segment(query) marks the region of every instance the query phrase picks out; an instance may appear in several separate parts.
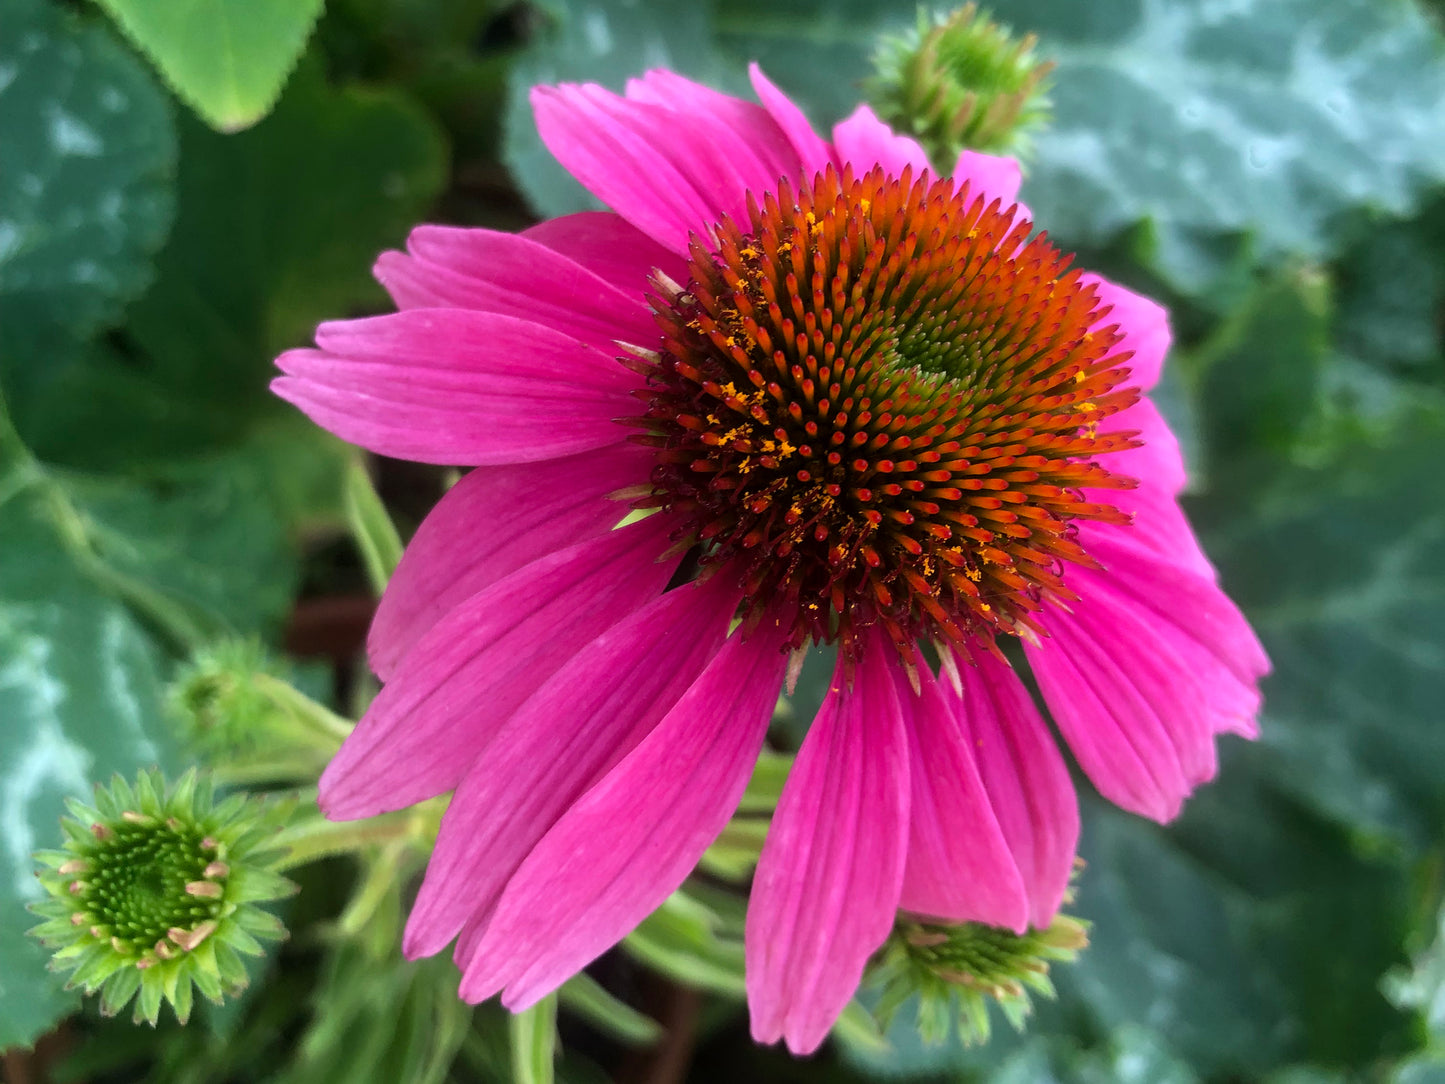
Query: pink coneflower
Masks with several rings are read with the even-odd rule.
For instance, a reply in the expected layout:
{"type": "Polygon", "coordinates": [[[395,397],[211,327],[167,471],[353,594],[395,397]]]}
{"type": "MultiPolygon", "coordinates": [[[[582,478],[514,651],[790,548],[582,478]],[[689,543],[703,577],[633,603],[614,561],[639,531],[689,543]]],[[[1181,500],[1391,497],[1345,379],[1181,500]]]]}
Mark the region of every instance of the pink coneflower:
{"type": "Polygon", "coordinates": [[[284,354],[275,390],[338,435],[387,456],[473,467],[419,529],[379,607],[368,649],[385,688],[321,780],[321,805],[335,819],[370,816],[455,790],[404,939],[409,956],[433,954],[457,937],[463,997],[527,1007],[620,939],[682,882],[739,802],[788,671],[811,644],[837,643],[837,671],[783,793],[754,881],[746,934],[753,1035],[806,1053],[820,1044],[901,910],[944,920],[1043,927],[1061,905],[1078,839],[1077,801],[1063,760],[1002,644],[1016,642],[1077,761],[1108,799],[1162,822],[1215,770],[1215,734],[1252,734],[1266,658],[1201,552],[1174,499],[1185,479],[1177,444],[1144,392],[1156,382],[1170,338],[1161,307],[1067,264],[1016,205],[1017,162],[965,152],[950,179],[934,178],[922,150],[861,107],[825,140],[755,67],[756,106],[659,70],[629,84],[624,98],[592,85],[537,88],[532,99],[546,145],[613,212],[567,215],[516,235],[423,226],[376,267],[402,312],[321,326],[316,348],[284,354]]]}

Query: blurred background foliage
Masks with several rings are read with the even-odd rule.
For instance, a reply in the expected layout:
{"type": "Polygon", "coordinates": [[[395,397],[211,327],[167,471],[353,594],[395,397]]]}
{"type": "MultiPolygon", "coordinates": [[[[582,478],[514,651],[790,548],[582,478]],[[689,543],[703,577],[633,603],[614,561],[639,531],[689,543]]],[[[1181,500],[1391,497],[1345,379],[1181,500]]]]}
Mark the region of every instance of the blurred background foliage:
{"type": "MultiPolygon", "coordinates": [[[[193,760],[163,709],[164,687],[183,658],[223,636],[252,637],[291,659],[291,676],[344,711],[366,690],[356,656],[370,603],[366,561],[352,543],[359,458],[267,393],[271,359],[323,319],[384,309],[369,263],[421,219],[506,228],[591,205],[537,141],[524,94],[531,84],[569,78],[611,85],[659,64],[740,93],[753,58],[824,126],[853,108],[880,34],[912,23],[913,6],[869,0],[538,0],[211,0],[191,4],[0,0],[0,385],[10,424],[0,412],[0,1041],[8,1080],[304,1081],[545,1080],[553,1024],[460,1005],[450,961],[401,962],[396,938],[414,858],[384,844],[295,873],[304,888],[285,915],[294,937],[239,1003],[154,1032],[78,1010],[28,939],[32,850],[52,844],[62,799],[117,771],[193,760]]],[[[1160,397],[1191,461],[1190,512],[1227,586],[1261,632],[1274,661],[1260,743],[1225,742],[1221,775],[1166,829],[1120,814],[1086,794],[1077,914],[1092,922],[1092,944],[1020,1035],[1000,1026],[985,1046],[923,1045],[905,1008],[883,1038],[850,1015],[822,1057],[798,1063],[748,1043],[739,995],[736,898],[701,889],[675,900],[561,998],[559,1080],[937,1081],[1324,1084],[1445,1082],[1445,72],[1442,5],[1395,0],[998,0],[993,11],[1053,60],[1054,125],[1035,136],[1023,196],[1058,244],[1171,307],[1178,342],[1160,397]]],[[[442,490],[441,472],[382,462],[369,468],[404,535],[442,490]]],[[[711,859],[724,877],[747,872],[745,820],[711,859]]]]}

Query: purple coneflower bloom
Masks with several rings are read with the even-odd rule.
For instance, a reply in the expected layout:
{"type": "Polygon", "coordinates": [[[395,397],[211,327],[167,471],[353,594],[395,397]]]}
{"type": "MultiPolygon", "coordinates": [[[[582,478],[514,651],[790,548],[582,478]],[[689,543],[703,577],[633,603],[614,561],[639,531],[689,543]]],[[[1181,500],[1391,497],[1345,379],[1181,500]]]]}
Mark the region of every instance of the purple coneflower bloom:
{"type": "Polygon", "coordinates": [[[367,817],[454,790],[404,941],[409,956],[436,953],[456,937],[462,996],[527,1007],[616,942],[681,884],[739,802],[790,668],[811,644],[836,643],[838,668],[782,796],[754,881],[746,934],[753,1035],[806,1053],[820,1044],[901,909],[942,920],[1043,927],[1062,903],[1078,837],[1077,802],[1063,758],[1001,644],[1016,642],[1077,761],[1108,799],[1162,822],[1215,770],[1217,733],[1253,734],[1265,656],[1203,555],[1175,500],[1186,478],[1177,444],[1150,400],[1170,339],[1159,305],[1076,269],[1031,227],[1014,161],[965,151],[950,178],[934,178],[919,144],[889,129],[864,105],[823,139],[755,67],[756,106],[658,70],[630,83],[624,98],[592,85],[536,88],[532,98],[543,141],[612,212],[562,216],[519,234],[422,226],[376,266],[400,313],[321,326],[316,348],[286,353],[274,388],[329,430],[385,456],[473,467],[423,523],[380,603],[368,649],[385,687],[321,780],[321,805],[332,818],[367,817]]]}

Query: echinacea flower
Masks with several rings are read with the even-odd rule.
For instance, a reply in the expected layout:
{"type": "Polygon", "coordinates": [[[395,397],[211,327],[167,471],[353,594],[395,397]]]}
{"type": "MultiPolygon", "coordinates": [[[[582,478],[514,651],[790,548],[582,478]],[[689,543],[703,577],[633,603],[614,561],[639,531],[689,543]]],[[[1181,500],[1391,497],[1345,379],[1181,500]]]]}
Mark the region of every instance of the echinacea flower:
{"type": "Polygon", "coordinates": [[[1046,928],[1067,889],[1079,826],[1076,800],[1063,759],[1003,645],[1017,643],[1064,737],[1103,795],[1162,822],[1214,771],[1217,733],[1253,734],[1264,654],[1221,588],[1175,502],[1185,476],[1177,444],[1149,400],[1170,340],[1162,308],[1067,264],[1017,205],[1018,163],[965,151],[950,178],[934,177],[922,149],[861,107],[824,139],[755,67],[758,106],[654,70],[617,95],[593,85],[536,88],[532,99],[544,143],[612,211],[563,216],[520,234],[423,226],[376,267],[401,312],[320,326],[316,348],[283,354],[276,391],[343,438],[390,457],[473,466],[418,530],[380,604],[368,645],[383,690],[321,779],[321,804],[331,818],[365,817],[455,790],[403,942],[409,956],[435,954],[456,937],[462,996],[528,1007],[617,941],[682,882],[739,801],[790,667],[811,644],[837,644],[837,670],[782,795],[754,880],[746,933],[753,1035],[805,1053],[820,1044],[900,910],[938,921],[1046,928]]]}

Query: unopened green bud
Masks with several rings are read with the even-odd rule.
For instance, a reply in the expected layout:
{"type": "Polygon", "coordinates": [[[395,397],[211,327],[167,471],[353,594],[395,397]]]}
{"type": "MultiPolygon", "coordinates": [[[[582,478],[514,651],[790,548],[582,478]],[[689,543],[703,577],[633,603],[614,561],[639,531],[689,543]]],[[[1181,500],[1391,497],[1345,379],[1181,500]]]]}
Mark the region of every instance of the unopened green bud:
{"type": "Polygon", "coordinates": [[[260,781],[314,780],[353,726],[291,685],[285,664],[268,656],[257,642],[238,640],[217,642],[196,653],[170,687],[170,709],[197,750],[226,781],[253,784],[260,781]]]}
{"type": "Polygon", "coordinates": [[[884,40],[874,56],[875,75],[865,85],[866,96],[884,121],[919,140],[940,172],[950,172],[959,153],[965,149],[1018,156],[1027,152],[1032,132],[1048,119],[1047,77],[1055,65],[1034,56],[1037,39],[1032,35],[1016,38],[971,2],[948,15],[931,15],[921,10],[915,28],[902,35],[884,40]]]}
{"type": "Polygon", "coordinates": [[[888,941],[876,957],[868,978],[881,990],[875,1013],[884,1027],[909,997],[918,996],[918,1029],[925,1042],[937,1043],[945,1040],[954,1021],[965,1046],[987,1041],[990,1031],[988,1003],[995,1002],[1018,1031],[1031,1009],[1030,992],[1053,999],[1055,992],[1048,973],[1052,961],[1072,961],[1087,944],[1087,923],[1060,913],[1045,930],[1030,929],[1023,933],[977,923],[946,925],[900,917],[888,941]]]}
{"type": "Polygon", "coordinates": [[[262,956],[261,940],[282,940],[286,931],[277,917],[255,905],[291,894],[295,886],[271,868],[282,853],[274,848],[280,812],[242,794],[214,803],[210,781],[191,770],[169,788],[159,771],[141,772],[134,787],[117,775],[108,787],[97,786],[93,806],[70,800],[70,817],[63,818],[64,849],[38,853],[39,878],[48,896],[30,908],[45,920],[29,932],[54,951],[52,968],[71,972],[68,985],[100,995],[102,1012],[112,1016],[136,998],[135,1021],[157,1022],[162,1001],[169,1001],[182,1024],[190,1017],[194,988],[217,1005],[247,985],[243,955],[262,956]]]}

